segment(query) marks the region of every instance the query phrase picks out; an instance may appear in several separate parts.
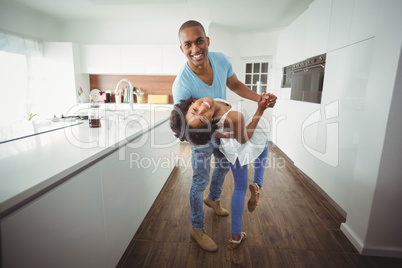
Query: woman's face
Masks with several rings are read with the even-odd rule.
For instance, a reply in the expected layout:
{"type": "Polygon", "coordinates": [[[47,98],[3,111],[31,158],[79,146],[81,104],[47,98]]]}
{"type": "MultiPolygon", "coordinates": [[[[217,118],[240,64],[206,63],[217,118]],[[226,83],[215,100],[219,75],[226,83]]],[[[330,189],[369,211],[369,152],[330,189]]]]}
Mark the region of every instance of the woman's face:
{"type": "Polygon", "coordinates": [[[195,99],[193,103],[190,106],[188,112],[187,110],[186,118],[186,122],[193,128],[199,128],[204,126],[211,122],[212,122],[213,117],[214,113],[214,100],[211,98],[207,97],[205,98],[195,99]]]}

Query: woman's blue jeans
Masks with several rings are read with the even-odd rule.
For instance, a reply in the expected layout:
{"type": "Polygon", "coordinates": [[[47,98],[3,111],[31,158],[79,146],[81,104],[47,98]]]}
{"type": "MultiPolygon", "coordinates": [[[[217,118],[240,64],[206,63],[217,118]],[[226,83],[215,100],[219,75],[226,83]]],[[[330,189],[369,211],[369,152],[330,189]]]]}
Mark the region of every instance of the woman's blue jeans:
{"type": "Polygon", "coordinates": [[[205,145],[199,146],[191,146],[192,150],[192,157],[193,179],[190,192],[191,218],[192,226],[194,230],[199,230],[204,229],[203,195],[203,193],[209,183],[211,156],[214,155],[215,165],[211,179],[208,198],[213,201],[219,201],[221,196],[222,188],[226,174],[229,170],[229,163],[225,156],[220,152],[219,147],[220,144],[219,139],[213,139],[205,145]]]}
{"type": "MultiPolygon", "coordinates": [[[[241,230],[242,220],[244,205],[245,195],[247,190],[248,182],[248,165],[241,166],[239,160],[236,160],[235,164],[230,164],[231,169],[233,174],[235,184],[231,204],[232,230],[232,235],[241,236],[241,230]]],[[[254,167],[254,178],[253,183],[256,183],[260,186],[262,186],[264,173],[265,171],[268,153],[268,140],[264,150],[253,163],[254,167]]]]}

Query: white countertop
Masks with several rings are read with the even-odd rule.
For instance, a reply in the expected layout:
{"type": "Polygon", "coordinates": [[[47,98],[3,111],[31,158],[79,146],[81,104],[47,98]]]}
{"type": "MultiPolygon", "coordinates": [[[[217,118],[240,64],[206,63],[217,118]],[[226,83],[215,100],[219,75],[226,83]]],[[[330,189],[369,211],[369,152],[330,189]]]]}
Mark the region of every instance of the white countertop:
{"type": "MultiPolygon", "coordinates": [[[[76,120],[72,122],[67,121],[62,123],[67,127],[48,132],[8,142],[0,144],[0,215],[8,210],[50,187],[102,157],[116,150],[131,141],[130,146],[136,146],[134,139],[151,129],[169,119],[172,105],[135,105],[134,114],[126,106],[104,105],[102,111],[101,128],[90,128],[87,120],[76,120]]],[[[78,105],[67,115],[82,114],[87,109],[87,105],[78,105]]]]}

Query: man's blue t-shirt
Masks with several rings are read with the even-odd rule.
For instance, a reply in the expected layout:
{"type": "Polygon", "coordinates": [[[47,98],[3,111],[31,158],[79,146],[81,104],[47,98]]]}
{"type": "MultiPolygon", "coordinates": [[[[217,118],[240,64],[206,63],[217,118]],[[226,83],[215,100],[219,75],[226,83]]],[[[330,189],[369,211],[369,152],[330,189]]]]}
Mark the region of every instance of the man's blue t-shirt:
{"type": "Polygon", "coordinates": [[[185,66],[181,70],[174,81],[172,90],[173,94],[174,104],[179,103],[181,99],[210,97],[213,98],[220,98],[226,100],[226,85],[227,79],[233,75],[233,71],[232,66],[227,57],[223,53],[217,52],[209,52],[208,55],[210,61],[213,69],[213,82],[211,86],[206,84],[201,80],[197,76],[191,69],[186,62],[185,66]]]}

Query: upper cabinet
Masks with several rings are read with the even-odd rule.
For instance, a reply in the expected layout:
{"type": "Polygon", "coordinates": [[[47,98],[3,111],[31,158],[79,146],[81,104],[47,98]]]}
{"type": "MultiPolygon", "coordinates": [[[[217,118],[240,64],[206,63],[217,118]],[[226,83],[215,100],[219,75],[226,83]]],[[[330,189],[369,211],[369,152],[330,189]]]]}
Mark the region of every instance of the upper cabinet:
{"type": "Polygon", "coordinates": [[[331,51],[375,36],[377,20],[381,6],[380,0],[332,0],[331,18],[328,41],[328,51],[331,51]]]}
{"type": "Polygon", "coordinates": [[[180,51],[179,46],[159,45],[106,45],[90,44],[88,45],[81,45],[81,60],[82,72],[93,74],[114,74],[149,75],[176,75],[185,61],[180,51]]]}
{"type": "Polygon", "coordinates": [[[328,40],[328,51],[331,51],[349,44],[349,40],[351,24],[353,12],[354,0],[333,0],[332,6],[328,40]]]}
{"type": "Polygon", "coordinates": [[[111,74],[119,73],[121,69],[120,64],[120,56],[121,52],[120,45],[81,45],[81,65],[83,73],[106,74],[110,73],[111,74]]]}
{"type": "Polygon", "coordinates": [[[301,15],[279,35],[278,42],[277,60],[285,65],[288,65],[302,60],[306,58],[306,44],[305,40],[306,30],[307,14],[306,12],[301,15]]]}
{"type": "Polygon", "coordinates": [[[162,73],[164,74],[177,75],[187,60],[183,53],[181,52],[180,47],[179,45],[162,45],[162,73]]]}
{"type": "Polygon", "coordinates": [[[307,58],[328,52],[327,51],[328,37],[329,33],[331,13],[332,0],[316,0],[310,4],[308,10],[304,13],[307,13],[307,20],[305,26],[306,30],[305,39],[305,48],[306,58],[307,58]]]}
{"type": "Polygon", "coordinates": [[[316,0],[310,4],[308,9],[295,20],[279,35],[278,42],[277,61],[284,66],[300,61],[304,59],[325,53],[350,45],[375,36],[377,29],[379,12],[381,8],[381,0],[316,0]]]}
{"type": "Polygon", "coordinates": [[[162,45],[121,45],[121,57],[120,55],[121,73],[124,74],[162,74],[162,45]]]}
{"type": "Polygon", "coordinates": [[[353,14],[350,33],[349,44],[355,43],[374,36],[377,28],[378,22],[379,13],[381,6],[381,0],[354,0],[353,14]]]}

